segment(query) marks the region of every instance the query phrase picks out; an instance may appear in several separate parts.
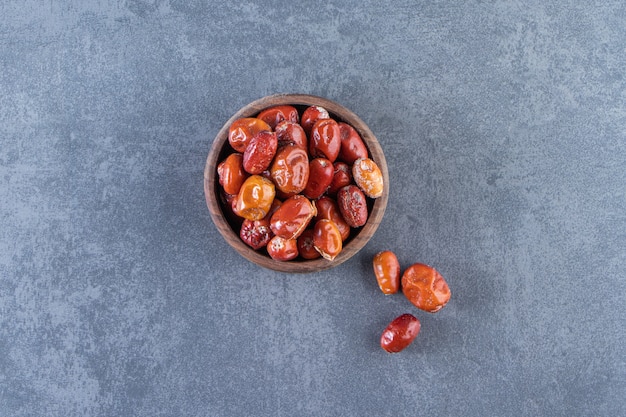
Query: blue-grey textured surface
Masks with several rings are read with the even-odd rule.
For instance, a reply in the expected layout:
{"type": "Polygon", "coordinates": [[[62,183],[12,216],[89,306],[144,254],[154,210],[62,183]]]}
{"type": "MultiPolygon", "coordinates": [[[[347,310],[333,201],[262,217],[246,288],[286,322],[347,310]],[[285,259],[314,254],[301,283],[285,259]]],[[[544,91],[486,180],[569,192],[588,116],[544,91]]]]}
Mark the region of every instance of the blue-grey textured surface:
{"type": "Polygon", "coordinates": [[[25,0],[0,3],[0,383],[0,416],[626,416],[626,7],[623,1],[422,1],[240,2],[196,0],[39,1],[25,0]],[[231,114],[250,101],[278,91],[322,95],[353,109],[376,133],[388,158],[391,182],[389,207],[378,233],[356,257],[331,271],[294,277],[260,269],[245,261],[220,238],[205,205],[202,183],[204,162],[214,136],[231,114]],[[395,250],[404,268],[415,261],[433,264],[446,276],[454,295],[447,307],[435,315],[419,312],[401,295],[382,296],[371,273],[372,254],[383,249],[395,250]],[[422,332],[413,345],[398,355],[385,354],[377,344],[381,331],[392,318],[409,311],[422,320],[422,332]]]}

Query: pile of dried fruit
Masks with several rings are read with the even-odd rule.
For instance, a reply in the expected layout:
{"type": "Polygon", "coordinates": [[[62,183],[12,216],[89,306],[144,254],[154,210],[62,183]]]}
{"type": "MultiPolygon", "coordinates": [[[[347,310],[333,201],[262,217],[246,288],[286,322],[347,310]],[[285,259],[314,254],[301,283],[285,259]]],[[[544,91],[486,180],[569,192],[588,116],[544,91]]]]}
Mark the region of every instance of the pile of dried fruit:
{"type": "MultiPolygon", "coordinates": [[[[373,257],[373,268],[380,290],[385,294],[394,294],[400,290],[412,304],[418,308],[427,312],[434,313],[443,308],[449,301],[451,293],[447,283],[441,274],[431,266],[419,263],[415,263],[408,267],[402,274],[399,262],[396,255],[391,251],[381,251],[373,257]]],[[[399,352],[411,344],[418,334],[421,327],[419,320],[414,316],[408,313],[400,316],[393,320],[382,333],[380,343],[382,348],[388,352],[393,353],[399,352]]]]}
{"type": "Polygon", "coordinates": [[[233,224],[240,225],[240,238],[254,250],[266,250],[269,256],[278,261],[323,258],[332,260],[339,254],[353,230],[366,224],[368,217],[368,200],[380,197],[384,189],[382,173],[377,165],[369,156],[368,150],[358,132],[350,125],[333,119],[325,108],[318,106],[309,106],[300,114],[294,106],[280,105],[263,110],[255,117],[246,117],[235,120],[229,128],[228,140],[232,150],[217,166],[223,206],[233,224]]]}

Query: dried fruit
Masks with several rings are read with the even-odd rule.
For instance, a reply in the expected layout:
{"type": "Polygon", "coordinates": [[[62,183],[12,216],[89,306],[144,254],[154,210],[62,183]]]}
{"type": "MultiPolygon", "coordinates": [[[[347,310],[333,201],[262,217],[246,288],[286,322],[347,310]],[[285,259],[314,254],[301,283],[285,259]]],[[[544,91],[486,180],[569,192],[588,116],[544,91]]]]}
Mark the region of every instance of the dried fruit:
{"type": "Polygon", "coordinates": [[[316,250],[326,259],[331,261],[342,251],[342,238],[339,230],[332,220],[322,219],[315,223],[313,231],[313,243],[316,250]]]}
{"type": "Polygon", "coordinates": [[[326,109],[320,106],[310,106],[304,110],[301,119],[300,123],[307,135],[309,135],[312,127],[318,119],[329,119],[330,115],[326,109]]]}
{"type": "Polygon", "coordinates": [[[316,199],[322,196],[329,186],[333,178],[334,168],[332,163],[328,159],[319,157],[321,158],[315,158],[309,162],[309,178],[303,193],[305,196],[311,199],[316,199]]]}
{"type": "Polygon", "coordinates": [[[407,313],[395,318],[384,330],[381,335],[380,344],[384,350],[390,353],[396,353],[401,351],[412,343],[419,333],[421,325],[418,319],[412,315],[407,313]]]}
{"type": "Polygon", "coordinates": [[[243,183],[248,176],[243,167],[243,155],[239,153],[232,153],[218,165],[217,171],[220,185],[221,185],[225,193],[233,195],[237,194],[243,183]]]}
{"type": "Polygon", "coordinates": [[[297,243],[299,255],[303,258],[309,260],[320,258],[321,254],[315,249],[313,241],[313,229],[305,229],[302,233],[297,239],[297,243]]]}
{"type": "Polygon", "coordinates": [[[385,294],[393,294],[398,291],[400,283],[400,274],[401,274],[399,261],[394,253],[387,250],[388,251],[383,251],[376,254],[373,259],[373,268],[376,279],[380,289],[385,294]]]}
{"type": "Polygon", "coordinates": [[[231,146],[236,152],[243,153],[253,136],[262,131],[271,131],[271,127],[265,122],[257,118],[247,117],[249,118],[241,118],[234,121],[229,128],[228,139],[231,146]]]}
{"type": "Polygon", "coordinates": [[[335,161],[333,165],[334,169],[333,178],[329,187],[326,194],[335,197],[339,189],[352,183],[351,167],[344,162],[339,161],[335,161]]]}
{"type": "Polygon", "coordinates": [[[290,145],[282,147],[278,150],[270,168],[270,176],[277,188],[283,195],[288,196],[298,194],[304,190],[309,180],[309,164],[308,155],[305,149],[294,145],[290,145]]]}
{"type": "Polygon", "coordinates": [[[355,182],[368,197],[375,198],[382,196],[384,188],[382,172],[376,163],[372,159],[366,158],[362,158],[355,161],[352,168],[352,174],[355,182]]]}
{"type": "Polygon", "coordinates": [[[260,220],[253,220],[245,219],[242,224],[240,231],[240,238],[248,245],[254,249],[257,250],[265,247],[273,235],[270,228],[269,220],[265,218],[260,220]]]}
{"type": "Polygon", "coordinates": [[[253,136],[246,148],[243,154],[243,166],[246,172],[253,174],[259,174],[268,169],[277,151],[277,140],[275,132],[262,131],[253,136]]]}
{"type": "Polygon", "coordinates": [[[359,228],[367,223],[371,201],[366,196],[374,198],[379,195],[383,177],[378,178],[374,162],[368,158],[368,150],[363,140],[354,127],[334,119],[323,106],[308,106],[300,115],[299,108],[293,105],[278,105],[261,110],[256,117],[237,118],[228,129],[228,141],[233,150],[217,166],[218,181],[221,186],[219,194],[224,214],[246,244],[258,251],[265,246],[271,257],[283,260],[292,259],[294,253],[302,259],[313,259],[320,256],[333,260],[343,248],[343,242],[350,238],[353,228],[359,228]]]}
{"type": "Polygon", "coordinates": [[[361,137],[355,129],[350,125],[340,121],[338,124],[340,131],[341,144],[338,158],[349,164],[353,164],[359,158],[368,158],[368,151],[361,137]]]}
{"type": "Polygon", "coordinates": [[[268,108],[260,112],[256,117],[264,121],[273,129],[281,122],[286,120],[292,122],[297,123],[299,120],[298,110],[294,107],[289,105],[280,105],[268,108]]]}
{"type": "Polygon", "coordinates": [[[234,213],[246,219],[253,220],[260,220],[266,216],[271,208],[275,195],[275,185],[268,179],[259,175],[252,175],[245,180],[240,189],[234,204],[234,213]]]}
{"type": "Polygon", "coordinates": [[[432,267],[421,263],[415,263],[406,269],[403,274],[401,280],[402,290],[407,299],[418,308],[425,311],[433,313],[438,311],[446,305],[450,298],[451,292],[446,281],[440,273],[432,267]]]}
{"type": "Polygon", "coordinates": [[[288,261],[294,259],[298,256],[298,252],[297,243],[296,239],[286,239],[282,237],[278,236],[274,236],[267,244],[267,251],[271,258],[278,261],[288,261]]]}
{"type": "Polygon", "coordinates": [[[279,236],[286,239],[296,239],[306,228],[311,220],[317,213],[315,205],[303,195],[298,194],[285,200],[272,216],[270,222],[270,226],[275,235],[279,236]]]}
{"type": "Polygon", "coordinates": [[[277,124],[274,131],[276,132],[279,147],[290,145],[295,145],[307,149],[308,140],[303,128],[299,124],[286,120],[277,124]]]}
{"type": "Polygon", "coordinates": [[[320,119],[312,126],[310,135],[309,136],[309,152],[312,157],[323,157],[327,159],[332,163],[337,159],[341,145],[340,130],[337,122],[333,119],[320,119]]]}
{"type": "Polygon", "coordinates": [[[345,241],[350,235],[351,229],[350,225],[346,222],[341,214],[337,204],[333,199],[327,196],[324,196],[319,199],[316,202],[317,213],[316,220],[327,219],[333,221],[339,230],[343,241],[345,241]]]}
{"type": "Polygon", "coordinates": [[[356,228],[363,226],[367,222],[368,214],[367,201],[365,196],[361,190],[355,185],[349,185],[340,189],[337,194],[337,201],[341,214],[344,219],[351,227],[356,228]]]}

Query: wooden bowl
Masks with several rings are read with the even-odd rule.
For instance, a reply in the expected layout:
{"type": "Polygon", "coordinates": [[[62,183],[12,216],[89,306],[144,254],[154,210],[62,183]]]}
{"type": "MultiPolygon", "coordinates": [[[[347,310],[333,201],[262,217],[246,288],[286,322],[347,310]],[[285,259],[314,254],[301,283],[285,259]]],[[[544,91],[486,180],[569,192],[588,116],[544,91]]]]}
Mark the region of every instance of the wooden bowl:
{"type": "Polygon", "coordinates": [[[389,181],[387,164],[382,150],[375,136],[364,122],[350,110],[333,101],[316,96],[300,94],[276,94],[259,99],[245,106],[235,113],[224,125],[215,138],[207,158],[204,173],[204,189],[206,201],[212,220],[227,243],[246,259],[265,268],[277,271],[295,273],[305,273],[325,270],[336,266],[349,259],[365,246],[377,229],[384,215],[389,195],[389,181]],[[324,107],[335,120],[347,123],[354,127],[361,136],[369,152],[370,156],[378,165],[383,175],[384,187],[383,195],[376,199],[368,199],[369,216],[367,222],[363,227],[353,230],[351,236],[344,243],[342,252],[332,261],[321,258],[313,260],[295,260],[284,262],[273,260],[264,250],[254,251],[239,238],[239,229],[228,221],[222,207],[217,171],[217,166],[232,150],[228,141],[228,131],[231,124],[237,119],[244,117],[255,117],[261,110],[274,106],[288,104],[295,107],[301,112],[312,104],[324,107]]]}

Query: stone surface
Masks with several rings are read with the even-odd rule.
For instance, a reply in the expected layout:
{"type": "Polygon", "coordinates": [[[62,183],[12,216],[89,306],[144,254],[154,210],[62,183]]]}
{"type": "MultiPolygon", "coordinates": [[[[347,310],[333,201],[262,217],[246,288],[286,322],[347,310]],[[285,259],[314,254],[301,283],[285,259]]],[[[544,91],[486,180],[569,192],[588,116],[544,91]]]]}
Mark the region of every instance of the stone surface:
{"type": "Polygon", "coordinates": [[[449,1],[420,2],[336,1],[311,4],[288,1],[238,2],[193,0],[59,1],[8,0],[0,4],[0,416],[491,416],[626,416],[626,79],[626,7],[622,1],[591,2],[449,1]],[[379,137],[389,163],[391,183],[388,211],[375,237],[356,257],[337,268],[317,274],[293,276],[257,269],[224,244],[210,218],[203,197],[202,171],[213,137],[233,112],[250,101],[279,91],[322,95],[353,109],[379,137]],[[402,295],[384,296],[377,288],[370,266],[374,252],[394,249],[403,267],[417,261],[434,265],[448,279],[453,299],[436,315],[416,311],[402,295]],[[377,344],[386,323],[407,311],[422,320],[422,331],[414,343],[400,354],[388,355],[377,344]]]}

